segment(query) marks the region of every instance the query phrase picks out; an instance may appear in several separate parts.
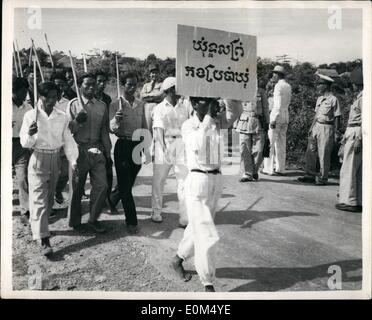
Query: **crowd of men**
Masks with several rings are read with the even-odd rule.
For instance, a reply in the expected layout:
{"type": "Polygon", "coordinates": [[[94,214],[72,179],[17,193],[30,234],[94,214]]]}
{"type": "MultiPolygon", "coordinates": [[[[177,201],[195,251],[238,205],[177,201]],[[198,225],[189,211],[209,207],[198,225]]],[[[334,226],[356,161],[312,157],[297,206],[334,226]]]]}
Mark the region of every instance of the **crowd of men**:
{"type": "MultiPolygon", "coordinates": [[[[137,212],[132,190],[143,163],[153,162],[152,199],[152,222],[162,223],[163,191],[166,179],[173,168],[176,177],[179,206],[179,227],[186,229],[171,264],[182,280],[188,281],[192,276],[184,270],[182,263],[190,257],[195,256],[195,268],[206,291],[214,291],[213,280],[215,269],[215,246],[219,238],[213,219],[222,190],[221,161],[220,152],[212,152],[222,145],[221,129],[234,127],[240,137],[242,183],[259,180],[259,173],[271,175],[285,175],[286,147],[286,134],[289,121],[288,110],[291,100],[291,87],[286,80],[286,71],[281,65],[273,69],[271,79],[265,88],[261,83],[255,99],[245,102],[204,97],[180,97],[176,91],[176,80],[173,76],[160,81],[158,65],[149,65],[149,82],[144,84],[138,96],[138,75],[129,71],[120,78],[123,92],[118,99],[113,99],[104,92],[108,76],[103,72],[83,73],[74,88],[71,70],[55,73],[49,79],[37,85],[37,100],[34,95],[32,70],[24,70],[25,78],[13,78],[13,157],[12,161],[18,183],[21,217],[23,223],[30,223],[33,239],[40,241],[40,253],[48,257],[53,254],[48,223],[54,205],[68,202],[62,194],[69,182],[70,193],[68,225],[78,232],[85,227],[82,223],[82,199],[85,195],[85,186],[88,173],[91,183],[88,226],[97,233],[107,232],[99,217],[106,204],[114,215],[118,201],[122,201],[127,229],[130,234],[138,234],[137,212]],[[114,149],[114,162],[111,157],[111,133],[117,137],[114,149]],[[264,160],[265,143],[270,145],[270,152],[264,160]],[[117,186],[113,186],[113,164],[116,172],[117,186]]],[[[310,129],[306,159],[306,175],[298,180],[304,183],[327,184],[333,142],[339,135],[341,110],[337,99],[330,90],[333,79],[319,74],[317,88],[319,95],[315,108],[315,117],[310,129]],[[315,164],[318,158],[320,165],[320,174],[315,164]]],[[[350,76],[357,96],[350,110],[348,125],[343,140],[343,162],[340,177],[339,203],[337,209],[355,212],[361,211],[362,155],[362,141],[361,118],[363,79],[361,69],[355,69],[350,76]]]]}

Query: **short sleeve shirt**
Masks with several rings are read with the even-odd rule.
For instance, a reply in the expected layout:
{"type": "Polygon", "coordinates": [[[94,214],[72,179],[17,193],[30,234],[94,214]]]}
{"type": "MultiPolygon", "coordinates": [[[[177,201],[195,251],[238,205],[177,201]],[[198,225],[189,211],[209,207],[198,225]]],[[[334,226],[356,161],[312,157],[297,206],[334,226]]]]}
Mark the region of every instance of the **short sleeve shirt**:
{"type": "Polygon", "coordinates": [[[361,124],[362,122],[362,91],[357,97],[357,98],[354,102],[350,108],[350,111],[348,120],[348,124],[361,124]]]}
{"type": "Polygon", "coordinates": [[[335,117],[340,116],[342,115],[342,111],[338,100],[334,95],[331,94],[327,96],[321,96],[317,99],[315,111],[316,113],[316,119],[320,121],[323,121],[330,122],[334,121],[335,117]]]}

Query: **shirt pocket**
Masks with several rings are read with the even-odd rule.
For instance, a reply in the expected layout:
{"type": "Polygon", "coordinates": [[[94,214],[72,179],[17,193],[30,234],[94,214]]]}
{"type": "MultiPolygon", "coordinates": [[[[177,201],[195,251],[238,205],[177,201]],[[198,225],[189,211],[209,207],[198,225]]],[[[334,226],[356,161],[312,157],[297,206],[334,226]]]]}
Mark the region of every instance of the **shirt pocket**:
{"type": "Polygon", "coordinates": [[[323,102],[320,106],[319,109],[320,114],[327,116],[329,116],[333,117],[333,104],[331,102],[325,101],[327,102],[323,102]]]}

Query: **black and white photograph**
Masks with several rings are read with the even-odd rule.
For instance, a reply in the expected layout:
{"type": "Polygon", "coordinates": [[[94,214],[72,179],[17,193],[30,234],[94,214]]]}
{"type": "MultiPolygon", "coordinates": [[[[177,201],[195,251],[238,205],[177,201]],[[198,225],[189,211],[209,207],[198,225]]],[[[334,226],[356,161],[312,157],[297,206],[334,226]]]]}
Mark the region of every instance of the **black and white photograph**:
{"type": "Polygon", "coordinates": [[[371,299],[371,3],[365,1],[62,1],[3,1],[1,184],[1,297],[37,299],[284,299],[371,299]]]}

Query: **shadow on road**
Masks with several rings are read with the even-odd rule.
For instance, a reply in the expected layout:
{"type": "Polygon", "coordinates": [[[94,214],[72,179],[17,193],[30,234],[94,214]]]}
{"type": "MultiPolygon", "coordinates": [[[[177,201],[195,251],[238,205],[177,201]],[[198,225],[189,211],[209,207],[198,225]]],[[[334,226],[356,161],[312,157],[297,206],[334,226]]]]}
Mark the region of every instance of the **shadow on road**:
{"type": "MultiPolygon", "coordinates": [[[[357,276],[353,275],[348,277],[347,272],[358,270],[362,268],[362,259],[356,259],[352,260],[345,260],[311,267],[297,268],[218,268],[216,271],[216,277],[221,278],[225,278],[249,280],[254,280],[229,291],[236,292],[265,291],[277,291],[292,287],[294,285],[299,282],[308,281],[319,278],[329,278],[332,273],[328,273],[328,268],[333,265],[336,265],[340,267],[342,271],[342,283],[362,281],[362,276],[357,276]]],[[[326,279],[324,285],[327,286],[326,279]]]]}
{"type": "Polygon", "coordinates": [[[297,212],[275,211],[258,211],[252,210],[246,209],[248,210],[226,211],[220,211],[216,213],[215,224],[217,225],[228,224],[239,225],[243,228],[251,228],[254,224],[268,220],[273,219],[283,218],[295,216],[304,216],[308,217],[315,216],[319,216],[318,214],[305,212],[297,212]]]}

